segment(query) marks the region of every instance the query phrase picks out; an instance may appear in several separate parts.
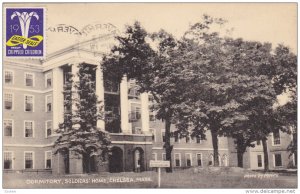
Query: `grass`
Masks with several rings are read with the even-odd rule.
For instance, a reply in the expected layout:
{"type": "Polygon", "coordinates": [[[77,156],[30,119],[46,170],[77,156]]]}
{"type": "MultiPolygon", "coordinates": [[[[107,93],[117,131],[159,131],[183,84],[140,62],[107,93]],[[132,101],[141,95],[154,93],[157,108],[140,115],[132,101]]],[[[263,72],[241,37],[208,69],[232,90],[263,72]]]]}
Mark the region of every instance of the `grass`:
{"type": "MultiPolygon", "coordinates": [[[[3,175],[3,188],[8,189],[15,189],[20,188],[24,189],[41,188],[157,188],[157,173],[154,171],[147,171],[149,172],[135,173],[131,172],[117,173],[103,173],[99,175],[66,175],[34,174],[35,173],[27,174],[15,174],[9,173],[3,175]],[[43,183],[36,183],[35,180],[45,181],[43,183]],[[49,183],[46,183],[47,180],[53,182],[49,183]]],[[[215,172],[201,171],[197,172],[192,169],[185,170],[174,171],[173,173],[168,173],[162,172],[161,179],[161,187],[164,188],[297,188],[297,174],[288,174],[269,172],[265,177],[263,173],[249,171],[241,173],[242,172],[235,172],[227,171],[215,172]],[[246,177],[247,173],[253,175],[252,177],[246,177]]]]}

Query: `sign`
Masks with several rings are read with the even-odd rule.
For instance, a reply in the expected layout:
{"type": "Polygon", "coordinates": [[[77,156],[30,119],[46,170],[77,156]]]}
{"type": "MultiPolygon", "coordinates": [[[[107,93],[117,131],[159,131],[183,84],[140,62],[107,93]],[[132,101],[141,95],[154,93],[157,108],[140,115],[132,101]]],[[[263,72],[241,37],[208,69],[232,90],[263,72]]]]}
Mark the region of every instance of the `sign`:
{"type": "Polygon", "coordinates": [[[161,184],[161,168],[164,167],[170,167],[170,161],[156,160],[150,160],[150,164],[149,165],[150,167],[154,167],[158,168],[158,188],[160,188],[161,184]]]}
{"type": "Polygon", "coordinates": [[[154,160],[150,160],[150,167],[170,167],[170,161],[164,161],[160,160],[162,161],[154,160]]]}

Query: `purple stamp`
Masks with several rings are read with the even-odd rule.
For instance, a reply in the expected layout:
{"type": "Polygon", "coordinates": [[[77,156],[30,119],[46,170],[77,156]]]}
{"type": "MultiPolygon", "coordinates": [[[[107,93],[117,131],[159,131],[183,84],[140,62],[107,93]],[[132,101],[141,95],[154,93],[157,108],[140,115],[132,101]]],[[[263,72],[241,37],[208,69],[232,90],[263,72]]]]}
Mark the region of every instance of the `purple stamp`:
{"type": "Polygon", "coordinates": [[[44,22],[45,16],[45,12],[44,8],[6,8],[6,57],[44,57],[45,51],[44,47],[45,43],[45,32],[44,28],[45,26],[44,22]]]}

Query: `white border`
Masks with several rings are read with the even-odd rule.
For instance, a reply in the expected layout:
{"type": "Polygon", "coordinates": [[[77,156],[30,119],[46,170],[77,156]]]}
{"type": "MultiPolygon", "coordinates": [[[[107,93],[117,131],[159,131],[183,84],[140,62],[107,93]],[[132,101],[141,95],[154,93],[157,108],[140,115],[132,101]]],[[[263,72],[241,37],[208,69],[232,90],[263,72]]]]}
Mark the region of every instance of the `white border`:
{"type": "Polygon", "coordinates": [[[31,113],[32,112],[33,114],[35,107],[35,96],[30,94],[24,94],[24,112],[31,113]],[[26,111],[26,96],[28,96],[32,97],[32,111],[26,111]]]}
{"type": "Polygon", "coordinates": [[[23,165],[24,169],[25,170],[26,170],[25,157],[26,153],[32,153],[32,168],[29,169],[35,169],[35,155],[34,151],[24,151],[23,161],[24,163],[24,167],[23,165]]]}
{"type": "Polygon", "coordinates": [[[24,120],[24,124],[23,129],[24,136],[23,136],[25,139],[30,138],[35,138],[35,124],[34,120],[24,120]],[[26,137],[26,122],[32,122],[32,137],[26,137]]]}

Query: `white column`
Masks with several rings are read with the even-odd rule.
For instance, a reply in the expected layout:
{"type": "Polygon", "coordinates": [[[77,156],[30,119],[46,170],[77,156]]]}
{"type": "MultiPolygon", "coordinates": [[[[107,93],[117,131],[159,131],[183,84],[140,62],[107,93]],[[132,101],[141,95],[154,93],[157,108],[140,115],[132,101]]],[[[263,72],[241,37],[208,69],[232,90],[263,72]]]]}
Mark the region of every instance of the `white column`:
{"type": "Polygon", "coordinates": [[[141,94],[141,114],[142,128],[142,132],[145,134],[149,133],[149,108],[148,93],[145,92],[141,94]]]}
{"type": "Polygon", "coordinates": [[[121,125],[122,133],[129,134],[131,134],[131,129],[129,129],[129,122],[128,113],[129,115],[128,106],[128,89],[127,76],[124,76],[121,82],[120,87],[120,97],[121,115],[121,125]]]}
{"type": "MultiPolygon", "coordinates": [[[[77,90],[74,86],[74,84],[78,82],[79,80],[79,76],[78,78],[77,74],[79,70],[78,64],[76,63],[77,64],[72,64],[71,73],[72,71],[73,77],[73,82],[72,91],[73,91],[72,95],[72,99],[77,98],[78,98],[78,94],[76,90],[77,90]]],[[[72,102],[72,111],[76,110],[77,108],[74,102],[72,102]]]]}
{"type": "MultiPolygon", "coordinates": [[[[104,85],[103,74],[102,69],[98,66],[96,70],[96,94],[98,97],[98,101],[101,101],[102,111],[103,113],[104,111],[104,85]]],[[[105,130],[105,124],[104,120],[100,119],[98,120],[97,121],[97,127],[103,130],[105,130]]]]}
{"type": "Polygon", "coordinates": [[[53,120],[52,118],[53,124],[53,130],[58,129],[59,123],[62,123],[64,119],[64,115],[63,117],[64,111],[64,97],[62,91],[63,93],[63,69],[59,67],[57,67],[52,70],[53,89],[53,120]]]}

